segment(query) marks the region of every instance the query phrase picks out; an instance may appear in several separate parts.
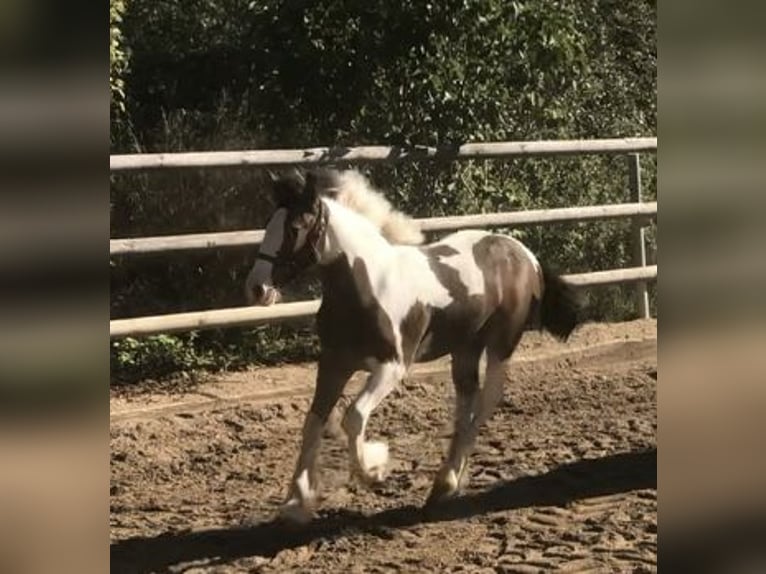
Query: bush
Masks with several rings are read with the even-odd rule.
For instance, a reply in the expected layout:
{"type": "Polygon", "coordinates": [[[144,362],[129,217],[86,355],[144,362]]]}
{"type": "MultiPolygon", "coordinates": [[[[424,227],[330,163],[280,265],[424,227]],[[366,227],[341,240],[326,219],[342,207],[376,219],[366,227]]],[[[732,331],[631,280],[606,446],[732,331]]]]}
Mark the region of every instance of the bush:
{"type": "Polygon", "coordinates": [[[318,355],[318,339],[313,329],[305,324],[301,326],[282,324],[246,329],[236,329],[225,332],[192,333],[181,335],[156,335],[138,339],[128,337],[113,341],[110,350],[110,358],[113,384],[130,384],[146,379],[162,380],[182,376],[195,382],[204,372],[238,369],[255,364],[270,365],[292,362],[314,360],[318,355]]]}
{"type": "MultiPolygon", "coordinates": [[[[246,3],[223,0],[130,0],[119,25],[127,61],[122,68],[125,109],[123,122],[113,122],[112,151],[123,152],[377,144],[438,144],[500,140],[617,137],[656,134],[656,2],[453,0],[436,3],[355,2],[331,0],[299,4],[270,0],[246,3]]],[[[377,165],[364,169],[398,207],[418,217],[622,202],[628,200],[626,163],[622,157],[575,157],[554,159],[377,165]]],[[[263,172],[232,169],[112,175],[111,185],[111,237],[120,237],[261,228],[271,211],[263,172]]],[[[229,249],[190,253],[170,253],[114,259],[111,266],[112,318],[242,305],[242,286],[255,250],[229,249]]],[[[183,337],[131,343],[135,360],[151,366],[151,353],[160,353],[167,372],[186,363],[202,365],[212,352],[214,369],[283,358],[311,357],[315,350],[306,326],[208,332],[191,339],[183,337]],[[185,358],[174,363],[167,354],[185,358]]],[[[541,259],[570,273],[629,265],[628,223],[623,221],[507,229],[526,243],[541,259]]],[[[624,319],[632,316],[632,289],[602,287],[591,294],[593,319],[624,319]]],[[[645,199],[656,199],[656,159],[646,154],[643,159],[645,199]]],[[[309,279],[291,289],[297,299],[317,292],[309,279]]],[[[127,363],[115,361],[114,372],[133,368],[127,363]]],[[[656,252],[655,233],[651,231],[649,253],[656,252]]]]}
{"type": "Polygon", "coordinates": [[[181,372],[192,372],[198,369],[207,369],[214,366],[215,362],[209,351],[201,351],[194,346],[195,333],[182,338],[168,335],[149,336],[140,340],[129,337],[111,342],[111,364],[112,372],[118,382],[132,382],[146,378],[161,378],[181,372]]]}

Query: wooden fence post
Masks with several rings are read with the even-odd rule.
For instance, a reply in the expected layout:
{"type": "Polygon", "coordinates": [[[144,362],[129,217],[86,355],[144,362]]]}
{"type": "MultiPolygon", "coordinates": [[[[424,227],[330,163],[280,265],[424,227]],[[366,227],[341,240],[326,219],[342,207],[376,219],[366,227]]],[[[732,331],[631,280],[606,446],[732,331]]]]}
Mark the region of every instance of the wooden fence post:
{"type": "MultiPolygon", "coordinates": [[[[644,222],[634,217],[631,224],[632,262],[633,267],[646,267],[645,233],[644,222]]],[[[637,203],[642,201],[642,190],[640,164],[640,153],[631,153],[627,155],[630,196],[630,201],[637,203]]],[[[635,294],[639,318],[650,318],[650,311],[648,294],[646,282],[638,282],[635,286],[635,294]]]]}

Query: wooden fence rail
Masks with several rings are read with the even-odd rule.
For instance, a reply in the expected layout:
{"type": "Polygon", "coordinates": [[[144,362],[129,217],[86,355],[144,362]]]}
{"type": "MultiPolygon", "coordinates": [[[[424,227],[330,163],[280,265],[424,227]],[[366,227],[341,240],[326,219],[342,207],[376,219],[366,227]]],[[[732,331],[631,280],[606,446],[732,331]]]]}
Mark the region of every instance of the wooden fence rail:
{"type": "Polygon", "coordinates": [[[198,152],[110,155],[110,171],[141,171],[174,168],[214,168],[304,166],[321,164],[390,163],[405,161],[438,160],[446,161],[480,159],[596,154],[610,154],[649,151],[655,151],[657,147],[657,137],[611,139],[473,143],[451,146],[432,147],[422,146],[401,147],[393,146],[326,147],[297,149],[198,152]]]}
{"type": "MultiPolygon", "coordinates": [[[[642,203],[639,152],[657,150],[657,137],[592,140],[472,143],[457,146],[431,147],[417,146],[411,147],[367,146],[346,148],[320,147],[306,149],[235,151],[118,155],[110,156],[110,172],[142,171],[162,169],[297,166],[431,160],[449,161],[478,159],[557,156],[591,154],[628,154],[630,203],[503,213],[440,217],[417,220],[425,232],[445,231],[473,227],[519,226],[625,218],[632,218],[633,267],[629,268],[570,275],[565,277],[579,287],[628,283],[635,284],[639,316],[649,316],[646,282],[657,278],[657,266],[646,266],[643,225],[657,214],[657,202],[642,203]]],[[[310,316],[317,312],[319,300],[274,305],[270,307],[244,307],[124,319],[110,321],[110,337],[137,336],[173,332],[250,325],[310,316]]],[[[257,245],[263,240],[264,230],[254,230],[152,237],[110,239],[110,255],[120,255],[257,245]]]]}
{"type": "MultiPolygon", "coordinates": [[[[652,202],[550,209],[484,214],[427,218],[417,220],[423,230],[429,232],[454,230],[475,227],[487,227],[508,226],[519,227],[547,223],[575,222],[630,217],[639,220],[647,220],[657,214],[657,202],[652,202]]],[[[208,233],[119,239],[110,239],[110,255],[120,255],[234,247],[260,244],[265,234],[262,230],[208,233]]]]}
{"type": "MultiPolygon", "coordinates": [[[[115,320],[110,321],[110,337],[135,336],[142,336],[154,334],[259,324],[313,316],[318,311],[320,300],[311,300],[273,305],[268,307],[242,307],[115,320]]],[[[563,276],[576,286],[582,287],[627,283],[657,279],[657,266],[647,266],[569,275],[563,276]]]]}

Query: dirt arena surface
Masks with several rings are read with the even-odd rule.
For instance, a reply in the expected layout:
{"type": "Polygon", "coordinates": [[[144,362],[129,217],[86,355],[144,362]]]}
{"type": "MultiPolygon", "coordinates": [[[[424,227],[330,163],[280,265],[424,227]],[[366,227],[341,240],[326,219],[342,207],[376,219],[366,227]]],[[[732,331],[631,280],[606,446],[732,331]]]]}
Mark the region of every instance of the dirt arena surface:
{"type": "MultiPolygon", "coordinates": [[[[636,321],[627,323],[585,325],[564,345],[538,333],[527,333],[512,365],[504,401],[480,437],[469,467],[470,483],[462,496],[427,514],[421,508],[447,445],[454,393],[445,361],[419,367],[373,416],[367,437],[389,441],[393,462],[388,480],[373,491],[349,480],[346,444],[335,419],[329,426],[321,455],[324,502],[316,520],[307,527],[293,528],[271,521],[283,497],[299,445],[301,425],[313,387],[314,365],[259,369],[223,376],[180,396],[137,391],[111,398],[111,558],[112,572],[546,572],[653,572],[657,570],[656,413],[656,321],[636,321]]],[[[358,388],[358,376],[348,390],[358,388]]]]}

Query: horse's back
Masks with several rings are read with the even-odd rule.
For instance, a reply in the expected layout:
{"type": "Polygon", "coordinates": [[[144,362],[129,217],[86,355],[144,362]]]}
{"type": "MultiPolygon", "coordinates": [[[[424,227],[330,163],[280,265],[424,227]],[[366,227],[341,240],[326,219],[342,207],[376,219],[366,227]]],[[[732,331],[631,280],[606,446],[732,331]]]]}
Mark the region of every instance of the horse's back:
{"type": "Polygon", "coordinates": [[[479,230],[468,230],[455,233],[421,248],[428,259],[431,270],[451,295],[451,301],[447,306],[432,308],[430,324],[417,355],[418,360],[428,360],[441,354],[452,352],[462,346],[482,346],[489,344],[496,346],[501,354],[514,345],[523,326],[534,311],[535,301],[540,299],[542,288],[539,264],[534,256],[523,244],[511,237],[479,230]]]}
{"type": "MultiPolygon", "coordinates": [[[[464,230],[449,235],[436,242],[423,247],[424,251],[429,258],[438,260],[458,271],[462,277],[470,277],[475,285],[477,276],[481,276],[485,293],[515,283],[529,283],[528,287],[539,292],[534,283],[539,283],[541,268],[536,256],[520,241],[510,236],[479,230],[464,230]],[[498,273],[504,275],[504,284],[498,284],[498,273]]],[[[464,285],[471,292],[469,282],[465,280],[464,285]]]]}
{"type": "Polygon", "coordinates": [[[449,235],[437,242],[420,247],[402,246],[397,248],[393,257],[350,261],[344,256],[323,269],[323,300],[318,319],[319,333],[323,348],[342,350],[381,362],[398,358],[406,364],[430,360],[463,348],[494,344],[503,349],[512,345],[520,325],[529,316],[534,298],[540,299],[542,287],[536,260],[521,243],[510,237],[478,230],[466,230],[449,235]]]}

